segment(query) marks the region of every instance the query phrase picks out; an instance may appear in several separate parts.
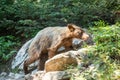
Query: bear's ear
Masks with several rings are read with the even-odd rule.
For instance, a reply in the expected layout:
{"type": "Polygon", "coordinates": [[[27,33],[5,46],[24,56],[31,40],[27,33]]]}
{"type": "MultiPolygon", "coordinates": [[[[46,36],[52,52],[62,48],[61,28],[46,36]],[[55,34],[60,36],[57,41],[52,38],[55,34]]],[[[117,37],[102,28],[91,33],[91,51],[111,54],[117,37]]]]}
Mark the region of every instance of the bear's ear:
{"type": "Polygon", "coordinates": [[[73,24],[68,24],[67,26],[72,33],[75,29],[73,24]]]}

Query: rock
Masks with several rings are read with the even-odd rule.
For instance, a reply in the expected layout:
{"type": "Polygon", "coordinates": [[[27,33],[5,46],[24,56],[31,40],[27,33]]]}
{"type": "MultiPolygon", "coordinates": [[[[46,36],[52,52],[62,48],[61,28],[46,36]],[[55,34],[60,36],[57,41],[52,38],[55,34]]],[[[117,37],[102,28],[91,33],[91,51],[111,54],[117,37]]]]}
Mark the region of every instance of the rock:
{"type": "Polygon", "coordinates": [[[77,49],[82,47],[83,43],[83,40],[75,38],[74,37],[72,44],[74,45],[72,45],[75,50],[77,50],[77,49]]]}
{"type": "Polygon", "coordinates": [[[42,79],[43,80],[70,80],[70,77],[68,73],[64,71],[55,71],[53,72],[49,72],[44,75],[42,79]]]}
{"type": "Polygon", "coordinates": [[[29,74],[25,76],[25,79],[28,80],[70,80],[69,77],[70,79],[70,74],[64,71],[57,71],[49,72],[45,73],[44,71],[38,71],[38,72],[32,75],[29,74]]]}
{"type": "Polygon", "coordinates": [[[14,73],[10,72],[9,75],[8,75],[1,77],[0,76],[0,80],[26,80],[24,78],[24,74],[22,73],[23,74],[19,73],[14,73]]]}
{"type": "Polygon", "coordinates": [[[15,74],[11,72],[10,72],[8,76],[12,78],[16,77],[15,76],[15,74]]]}
{"type": "Polygon", "coordinates": [[[84,42],[88,45],[94,45],[95,44],[93,40],[93,35],[90,35],[89,33],[89,38],[84,42]]]}
{"type": "MultiPolygon", "coordinates": [[[[26,80],[70,80],[69,77],[70,79],[70,74],[66,73],[68,72],[62,71],[68,68],[67,67],[67,66],[73,64],[77,65],[79,62],[79,64],[81,67],[85,64],[79,61],[80,59],[84,59],[83,60],[87,58],[87,55],[88,51],[92,49],[92,47],[86,47],[88,48],[84,48],[77,50],[79,51],[70,51],[63,53],[57,55],[50,59],[46,61],[45,66],[45,71],[39,71],[35,73],[31,74],[33,75],[29,74],[25,76],[26,80]]],[[[92,70],[94,66],[92,65],[90,65],[89,68],[90,69],[92,70]]],[[[85,68],[85,66],[83,70],[87,69],[85,68]]]]}
{"type": "Polygon", "coordinates": [[[23,63],[26,58],[28,57],[27,50],[32,40],[33,39],[30,40],[23,45],[22,47],[18,52],[15,58],[13,59],[12,64],[12,69],[16,69],[14,68],[19,67],[19,69],[23,69],[22,66],[23,68],[23,63]]]}
{"type": "Polygon", "coordinates": [[[16,80],[22,78],[24,78],[24,74],[20,74],[16,73],[14,77],[16,80]]]}
{"type": "Polygon", "coordinates": [[[45,75],[45,71],[39,71],[31,75],[29,74],[25,75],[25,79],[28,80],[41,80],[44,75],[45,75]]]}
{"type": "MultiPolygon", "coordinates": [[[[91,50],[93,50],[93,46],[88,46],[90,47],[83,48],[76,51],[73,51],[73,50],[63,53],[60,54],[61,55],[65,55],[63,54],[67,55],[66,54],[68,55],[69,54],[73,56],[75,56],[73,57],[77,59],[77,63],[81,65],[81,60],[84,60],[88,58],[87,53],[91,50]]],[[[53,59],[55,57],[54,55],[53,59]]],[[[56,54],[56,56],[57,56],[57,55],[56,54]]],[[[59,54],[58,54],[58,55],[59,55],[59,54]]]]}
{"type": "Polygon", "coordinates": [[[88,35],[91,36],[85,41],[84,41],[80,39],[74,38],[73,40],[72,45],[75,51],[76,50],[77,50],[83,47],[84,44],[86,44],[90,46],[90,45],[94,45],[94,44],[93,40],[92,35],[88,35]]]}
{"type": "Polygon", "coordinates": [[[0,75],[1,76],[6,76],[8,74],[6,72],[2,72],[0,75]]]}
{"type": "Polygon", "coordinates": [[[115,75],[120,77],[120,70],[116,70],[114,71],[115,75]]]}
{"type": "Polygon", "coordinates": [[[25,80],[32,80],[34,78],[32,78],[30,73],[26,75],[25,75],[24,79],[25,77],[25,80]]]}
{"type": "Polygon", "coordinates": [[[68,66],[73,65],[77,65],[77,62],[76,57],[73,53],[69,52],[65,52],[67,53],[62,53],[57,55],[50,59],[46,61],[45,66],[45,70],[46,72],[55,71],[62,71],[68,68],[68,66]]]}
{"type": "MultiPolygon", "coordinates": [[[[46,61],[45,66],[45,71],[39,71],[35,73],[27,75],[26,74],[26,78],[25,76],[26,80],[69,80],[70,76],[69,74],[62,70],[68,69],[67,68],[67,66],[73,64],[77,65],[79,63],[80,66],[84,68],[82,69],[85,70],[86,68],[82,66],[85,64],[79,61],[80,59],[84,59],[83,60],[87,58],[87,55],[88,51],[92,49],[92,47],[86,47],[88,48],[84,48],[77,50],[79,51],[70,51],[63,53],[57,55],[50,59],[46,61]]],[[[90,70],[92,70],[94,66],[91,64],[89,67],[90,70]]]]}
{"type": "MultiPolygon", "coordinates": [[[[84,48],[80,49],[77,51],[70,51],[63,53],[57,55],[50,59],[46,61],[45,66],[45,71],[38,71],[32,72],[32,74],[25,75],[25,78],[22,77],[24,76],[20,76],[20,78],[19,75],[15,74],[10,73],[12,74],[9,75],[14,76],[18,76],[18,77],[14,77],[14,79],[12,76],[12,79],[10,77],[10,80],[22,80],[26,79],[24,80],[70,80],[69,77],[70,79],[70,74],[62,70],[64,70],[68,68],[66,67],[73,64],[77,65],[79,62],[79,66],[81,66],[81,67],[85,64],[83,63],[80,61],[79,61],[80,59],[83,60],[87,58],[87,55],[88,51],[93,49],[92,45],[91,47],[84,48]]],[[[94,69],[94,65],[91,64],[88,68],[90,71],[94,69]]],[[[22,72],[21,74],[23,74],[22,72]]],[[[87,68],[83,67],[86,68],[84,70],[87,68]]]]}
{"type": "Polygon", "coordinates": [[[60,47],[58,50],[58,52],[61,52],[65,50],[65,48],[64,47],[60,47]]]}
{"type": "Polygon", "coordinates": [[[68,66],[69,65],[75,64],[75,65],[83,63],[80,61],[83,60],[84,60],[88,58],[87,55],[88,51],[93,50],[93,46],[90,47],[89,45],[89,47],[80,49],[77,51],[70,51],[63,53],[57,55],[50,59],[46,61],[45,66],[45,70],[46,72],[53,71],[61,71],[65,70],[68,66]]]}
{"type": "Polygon", "coordinates": [[[113,77],[117,80],[119,80],[120,78],[120,70],[115,70],[113,73],[113,77]]]}

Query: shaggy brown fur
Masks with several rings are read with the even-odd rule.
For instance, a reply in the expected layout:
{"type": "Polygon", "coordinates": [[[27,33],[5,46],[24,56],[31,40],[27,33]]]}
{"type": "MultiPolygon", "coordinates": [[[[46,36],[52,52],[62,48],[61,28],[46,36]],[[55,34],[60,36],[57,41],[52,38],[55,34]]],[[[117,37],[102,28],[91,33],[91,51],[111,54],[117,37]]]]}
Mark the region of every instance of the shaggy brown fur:
{"type": "Polygon", "coordinates": [[[40,61],[39,60],[40,65],[38,65],[39,69],[39,70],[43,70],[44,68],[45,61],[49,58],[51,58],[55,55],[56,55],[58,49],[62,46],[64,46],[66,50],[67,50],[71,49],[72,43],[72,39],[74,38],[78,38],[83,40],[87,40],[89,37],[89,35],[84,32],[83,29],[82,29],[79,27],[73,24],[68,24],[67,27],[48,27],[44,29],[39,32],[38,33],[34,38],[31,44],[30,45],[29,50],[28,48],[29,57],[26,61],[25,59],[24,66],[24,71],[26,75],[28,72],[28,66],[32,63],[39,59],[40,61]]]}

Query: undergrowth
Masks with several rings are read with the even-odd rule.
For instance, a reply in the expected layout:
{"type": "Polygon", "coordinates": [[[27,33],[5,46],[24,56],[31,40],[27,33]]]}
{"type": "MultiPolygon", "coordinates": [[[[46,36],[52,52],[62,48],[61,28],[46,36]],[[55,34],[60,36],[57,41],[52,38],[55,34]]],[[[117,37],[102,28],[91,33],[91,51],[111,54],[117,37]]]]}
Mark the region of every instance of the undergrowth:
{"type": "Polygon", "coordinates": [[[6,63],[9,59],[10,61],[10,59],[17,51],[16,50],[18,49],[16,49],[19,44],[20,46],[20,42],[18,42],[19,40],[15,37],[10,35],[8,36],[4,36],[0,37],[0,64],[6,63]]]}
{"type": "Polygon", "coordinates": [[[88,59],[82,62],[86,63],[87,61],[91,62],[91,66],[90,64],[88,67],[82,70],[82,69],[83,68],[77,68],[77,70],[74,75],[74,71],[72,74],[71,80],[120,80],[120,23],[118,23],[114,25],[109,25],[103,22],[104,21],[98,21],[100,22],[96,22],[94,27],[90,27],[90,32],[93,34],[94,38],[93,38],[96,45],[94,46],[94,50],[89,51],[88,55],[88,59]],[[81,73],[81,69],[82,71],[81,73]]]}

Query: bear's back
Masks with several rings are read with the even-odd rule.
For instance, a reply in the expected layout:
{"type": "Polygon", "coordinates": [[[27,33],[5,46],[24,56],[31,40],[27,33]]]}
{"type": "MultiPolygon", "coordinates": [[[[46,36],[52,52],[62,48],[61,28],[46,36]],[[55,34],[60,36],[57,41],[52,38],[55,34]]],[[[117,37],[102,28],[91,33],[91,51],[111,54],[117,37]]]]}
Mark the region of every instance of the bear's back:
{"type": "Polygon", "coordinates": [[[49,27],[45,28],[37,33],[37,34],[33,39],[33,40],[30,45],[29,50],[28,50],[30,54],[37,51],[41,52],[43,50],[47,50],[45,49],[49,48],[53,41],[55,41],[58,37],[59,36],[63,33],[65,32],[66,28],[67,27],[49,27]]]}

